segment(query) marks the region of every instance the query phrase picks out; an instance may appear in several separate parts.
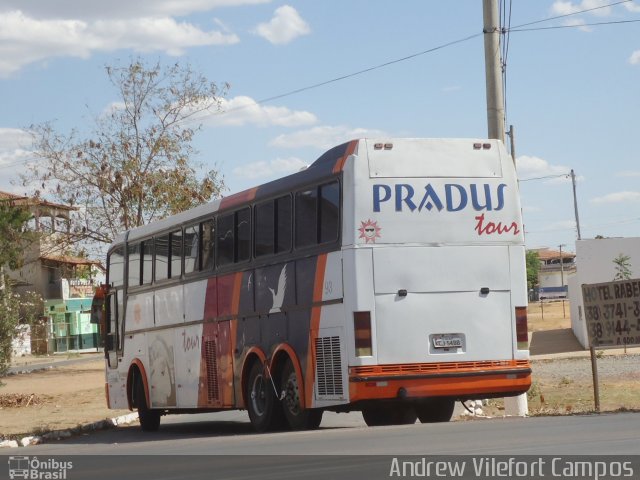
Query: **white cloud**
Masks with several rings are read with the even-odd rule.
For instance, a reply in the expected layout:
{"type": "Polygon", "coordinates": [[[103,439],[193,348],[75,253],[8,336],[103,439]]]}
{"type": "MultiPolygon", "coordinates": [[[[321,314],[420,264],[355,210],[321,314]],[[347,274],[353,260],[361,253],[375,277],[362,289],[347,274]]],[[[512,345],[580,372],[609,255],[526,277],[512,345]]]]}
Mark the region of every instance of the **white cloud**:
{"type": "Polygon", "coordinates": [[[107,1],[67,0],[46,1],[38,0],[3,0],[1,9],[5,11],[20,10],[30,15],[40,18],[67,18],[103,20],[112,18],[125,19],[135,17],[184,16],[197,12],[209,11],[217,8],[256,4],[269,3],[271,0],[134,0],[113,0],[107,1]]]}
{"type": "Polygon", "coordinates": [[[635,65],[640,64],[640,50],[635,50],[631,55],[629,59],[629,63],[633,65],[635,65]]]}
{"type": "Polygon", "coordinates": [[[629,11],[635,13],[639,13],[640,11],[640,4],[638,4],[634,2],[627,2],[629,3],[624,3],[624,7],[629,11]]]}
{"type": "Polygon", "coordinates": [[[257,104],[252,98],[245,96],[238,96],[231,99],[221,99],[221,112],[209,115],[199,118],[204,124],[214,126],[240,126],[251,124],[262,126],[269,126],[298,127],[311,125],[317,122],[317,117],[311,112],[291,110],[287,107],[283,107],[257,104]]]}
{"type": "Polygon", "coordinates": [[[248,179],[255,179],[260,178],[264,179],[276,176],[282,176],[297,172],[307,166],[305,162],[296,157],[291,157],[287,158],[278,158],[269,162],[265,161],[253,162],[233,169],[232,173],[240,177],[248,179]]]}
{"type": "Polygon", "coordinates": [[[300,131],[290,134],[284,134],[280,135],[271,141],[268,145],[279,147],[290,148],[313,147],[324,150],[347,141],[359,138],[387,137],[391,136],[383,131],[360,128],[351,128],[344,126],[319,126],[309,129],[300,131]]]}
{"type": "Polygon", "coordinates": [[[623,191],[609,194],[599,197],[592,198],[589,202],[597,205],[617,203],[640,202],[640,192],[634,191],[623,191]]]}
{"type": "Polygon", "coordinates": [[[19,70],[26,65],[54,57],[69,56],[83,58],[88,58],[93,52],[123,49],[131,49],[138,52],[162,51],[170,55],[181,55],[188,47],[235,44],[240,40],[236,35],[213,30],[205,31],[194,25],[186,22],[179,22],[169,17],[148,17],[87,21],[74,18],[70,19],[39,19],[17,10],[7,12],[0,12],[0,76],[6,76],[19,70]]]}
{"type": "Polygon", "coordinates": [[[275,10],[273,18],[268,22],[259,24],[253,32],[266,39],[273,44],[285,44],[300,36],[309,34],[311,30],[308,24],[303,20],[295,9],[287,4],[275,10]]]}
{"type": "Polygon", "coordinates": [[[593,10],[586,13],[593,15],[602,17],[609,16],[612,12],[611,7],[605,6],[611,3],[609,0],[584,0],[575,3],[571,1],[558,0],[552,4],[551,11],[553,15],[567,15],[576,13],[585,10],[597,8],[597,10],[593,10]],[[598,8],[599,7],[603,7],[605,8],[598,8]]]}
{"type": "Polygon", "coordinates": [[[17,182],[19,174],[25,172],[27,164],[34,159],[33,153],[30,149],[32,145],[32,138],[29,132],[21,129],[9,128],[0,128],[0,190],[18,194],[22,194],[24,189],[20,186],[12,185],[12,181],[17,182]]]}
{"type": "Polygon", "coordinates": [[[564,182],[571,169],[568,167],[560,165],[551,165],[545,160],[538,157],[524,155],[516,158],[517,175],[520,180],[534,179],[538,179],[542,177],[547,177],[558,176],[554,178],[549,178],[550,181],[559,179],[564,182]]]}

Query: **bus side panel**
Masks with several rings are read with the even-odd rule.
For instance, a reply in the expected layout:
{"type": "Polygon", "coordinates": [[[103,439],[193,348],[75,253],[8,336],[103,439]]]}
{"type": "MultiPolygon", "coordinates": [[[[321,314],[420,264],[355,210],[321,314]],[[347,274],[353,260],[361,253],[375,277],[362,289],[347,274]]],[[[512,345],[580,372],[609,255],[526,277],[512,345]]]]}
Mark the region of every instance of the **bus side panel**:
{"type": "Polygon", "coordinates": [[[515,319],[515,307],[523,307],[528,305],[527,285],[525,251],[525,246],[510,246],[509,249],[511,274],[513,281],[512,297],[513,307],[513,320],[512,318],[513,332],[514,359],[519,360],[529,360],[529,350],[521,350],[517,349],[518,344],[516,336],[515,319]]]}
{"type": "Polygon", "coordinates": [[[314,364],[314,376],[305,380],[314,382],[314,407],[320,407],[348,403],[348,368],[347,351],[349,339],[345,325],[345,310],[343,302],[343,282],[342,251],[327,253],[324,272],[317,272],[316,282],[320,282],[321,292],[317,290],[316,295],[321,295],[322,302],[331,302],[321,307],[317,331],[310,332],[310,341],[314,343],[311,352],[312,358],[308,359],[314,364]]]}
{"type": "Polygon", "coordinates": [[[200,390],[196,387],[195,391],[198,392],[197,404],[201,407],[234,407],[233,362],[231,344],[231,326],[233,319],[219,322],[209,322],[205,324],[202,332],[201,359],[199,371],[199,377],[200,390]]]}
{"type": "Polygon", "coordinates": [[[344,310],[346,330],[346,337],[349,365],[371,365],[377,363],[377,349],[374,341],[372,356],[360,357],[355,357],[355,342],[353,312],[370,312],[371,320],[372,338],[376,339],[376,320],[374,286],[373,254],[371,248],[345,249],[343,253],[344,271],[344,310]]]}
{"type": "Polygon", "coordinates": [[[174,329],[176,351],[175,362],[177,390],[177,406],[184,408],[192,408],[198,406],[198,395],[200,380],[201,358],[201,339],[203,336],[203,325],[199,324],[181,328],[174,329]]]}
{"type": "Polygon", "coordinates": [[[151,407],[176,407],[176,380],[174,348],[175,338],[175,334],[173,329],[170,330],[155,331],[147,333],[149,356],[149,369],[147,373],[149,376],[149,392],[151,400],[151,407]]]}
{"type": "Polygon", "coordinates": [[[155,312],[155,326],[170,326],[184,322],[183,284],[162,289],[159,289],[154,292],[155,312]]]}

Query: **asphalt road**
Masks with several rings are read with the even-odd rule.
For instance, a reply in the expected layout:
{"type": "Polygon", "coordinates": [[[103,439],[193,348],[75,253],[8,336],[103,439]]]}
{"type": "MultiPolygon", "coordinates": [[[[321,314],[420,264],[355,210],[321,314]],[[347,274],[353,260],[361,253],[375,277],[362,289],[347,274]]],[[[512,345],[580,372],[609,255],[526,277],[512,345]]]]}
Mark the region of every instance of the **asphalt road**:
{"type": "Polygon", "coordinates": [[[163,417],[159,432],[143,433],[138,426],[120,427],[116,429],[92,433],[62,441],[30,447],[20,451],[33,455],[39,454],[190,455],[310,455],[444,455],[458,453],[474,455],[519,455],[524,454],[547,455],[640,455],[640,413],[629,413],[523,418],[481,419],[435,424],[421,424],[370,428],[365,426],[359,413],[343,414],[326,413],[319,431],[255,434],[244,412],[220,412],[212,414],[187,415],[163,417]]]}
{"type": "MultiPolygon", "coordinates": [[[[270,478],[274,479],[389,478],[389,469],[394,456],[423,457],[461,455],[481,457],[489,455],[530,456],[550,455],[557,456],[581,455],[591,459],[599,455],[640,455],[640,413],[635,413],[458,421],[447,423],[369,428],[364,425],[359,414],[326,414],[319,431],[254,434],[244,412],[221,412],[216,414],[164,417],[159,433],[144,433],[137,426],[123,427],[14,451],[3,451],[1,455],[26,455],[44,460],[49,458],[66,459],[75,462],[76,471],[70,471],[66,478],[89,478],[96,480],[104,478],[169,479],[270,478]]],[[[0,462],[0,480],[6,471],[0,462]]],[[[469,461],[473,457],[460,457],[469,461]]]]}

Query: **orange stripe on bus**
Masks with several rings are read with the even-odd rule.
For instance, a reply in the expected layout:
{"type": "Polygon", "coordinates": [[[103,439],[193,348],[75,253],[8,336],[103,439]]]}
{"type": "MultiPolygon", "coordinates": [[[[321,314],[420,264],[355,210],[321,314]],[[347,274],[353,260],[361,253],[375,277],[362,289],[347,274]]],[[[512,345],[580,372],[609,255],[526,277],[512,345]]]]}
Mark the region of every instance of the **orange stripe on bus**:
{"type": "Polygon", "coordinates": [[[219,209],[221,210],[241,205],[247,202],[254,200],[257,192],[258,187],[256,187],[222,198],[219,209]]]}
{"type": "Polygon", "coordinates": [[[232,298],[231,311],[232,315],[237,316],[239,311],[241,292],[243,274],[244,273],[240,272],[235,274],[233,288],[232,298]]]}
{"type": "Polygon", "coordinates": [[[349,156],[353,155],[356,149],[358,144],[358,140],[350,141],[344,155],[338,159],[333,168],[333,173],[338,173],[342,171],[345,163],[349,156]]]}
{"type": "MultiPolygon", "coordinates": [[[[313,390],[315,379],[315,357],[314,352],[315,346],[315,342],[318,336],[321,313],[321,306],[312,307],[311,315],[309,343],[308,348],[304,391],[305,395],[305,407],[310,408],[313,403],[313,390]]],[[[318,255],[316,266],[313,295],[313,302],[318,303],[322,301],[323,288],[325,271],[327,260],[327,254],[318,255]]]]}

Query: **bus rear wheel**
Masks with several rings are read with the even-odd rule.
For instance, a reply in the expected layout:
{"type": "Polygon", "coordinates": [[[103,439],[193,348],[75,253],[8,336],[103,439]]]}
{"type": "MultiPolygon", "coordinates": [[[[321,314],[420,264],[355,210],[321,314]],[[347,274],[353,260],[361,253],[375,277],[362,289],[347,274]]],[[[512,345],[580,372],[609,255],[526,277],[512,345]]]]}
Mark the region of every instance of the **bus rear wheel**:
{"type": "Polygon", "coordinates": [[[434,397],[416,404],[415,407],[417,415],[421,423],[427,423],[448,422],[452,417],[455,405],[455,401],[453,398],[443,397],[434,397]]]}
{"type": "Polygon", "coordinates": [[[292,362],[289,358],[286,363],[283,370],[281,382],[281,387],[284,393],[283,404],[283,409],[285,417],[292,430],[313,430],[318,428],[322,419],[323,411],[318,409],[305,409],[301,403],[299,389],[298,379],[292,362]]]}
{"type": "Polygon", "coordinates": [[[150,432],[157,431],[160,425],[160,411],[149,408],[147,402],[142,379],[138,376],[136,380],[136,402],[139,420],[142,431],[150,432]]]}
{"type": "Polygon", "coordinates": [[[251,422],[257,432],[265,432],[280,429],[284,424],[284,415],[280,403],[276,397],[271,379],[265,375],[264,368],[260,362],[256,361],[253,364],[249,373],[246,387],[247,397],[247,408],[251,422]]]}
{"type": "Polygon", "coordinates": [[[364,408],[362,411],[363,419],[368,426],[402,425],[416,423],[417,415],[412,405],[378,405],[364,408]]]}

